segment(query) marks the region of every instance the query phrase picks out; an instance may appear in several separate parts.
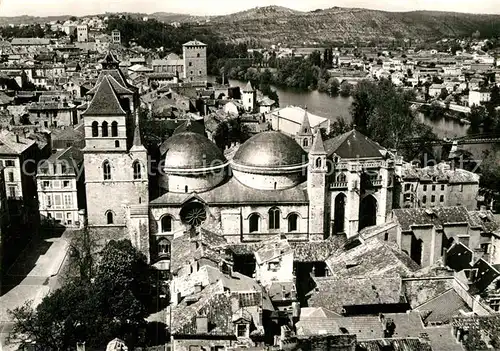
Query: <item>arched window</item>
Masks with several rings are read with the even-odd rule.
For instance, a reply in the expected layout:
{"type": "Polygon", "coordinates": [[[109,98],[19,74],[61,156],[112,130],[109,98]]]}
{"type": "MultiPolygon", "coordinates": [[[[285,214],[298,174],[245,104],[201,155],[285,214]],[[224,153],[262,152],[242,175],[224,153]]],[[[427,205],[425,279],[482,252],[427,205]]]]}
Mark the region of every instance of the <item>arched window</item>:
{"type": "Polygon", "coordinates": [[[269,211],[269,229],[279,229],[280,227],[280,210],[277,208],[271,208],[269,211]]]}
{"type": "Polygon", "coordinates": [[[107,224],[113,224],[114,222],[114,216],[112,211],[108,211],[106,214],[107,224]]]}
{"type": "Polygon", "coordinates": [[[170,254],[170,244],[167,239],[163,238],[158,243],[158,254],[161,255],[170,254]]]}
{"type": "Polygon", "coordinates": [[[303,147],[308,147],[308,139],[304,139],[303,142],[303,147]]]}
{"type": "Polygon", "coordinates": [[[95,120],[92,124],[92,137],[98,137],[98,122],[96,121],[95,120]]]}
{"type": "Polygon", "coordinates": [[[108,124],[105,120],[102,124],[102,137],[108,137],[109,133],[108,132],[108,124]]]}
{"type": "Polygon", "coordinates": [[[117,139],[115,142],[115,147],[118,148],[120,147],[120,143],[117,139]]]}
{"type": "Polygon", "coordinates": [[[346,182],[346,175],[344,173],[340,173],[337,177],[337,182],[346,182]]]}
{"type": "Polygon", "coordinates": [[[288,232],[292,232],[297,231],[298,227],[298,215],[296,214],[290,214],[288,218],[288,232]]]}
{"type": "Polygon", "coordinates": [[[318,168],[322,167],[322,159],[318,157],[315,162],[317,168],[318,166],[318,168]]]}
{"type": "Polygon", "coordinates": [[[118,135],[118,123],[115,121],[114,120],[111,124],[111,136],[113,137],[117,137],[118,135]]]}
{"type": "Polygon", "coordinates": [[[251,214],[249,218],[249,232],[251,233],[260,231],[260,216],[257,214],[251,214]]]}
{"type": "Polygon", "coordinates": [[[161,232],[171,232],[172,230],[172,218],[170,215],[166,215],[161,218],[161,232]]]}
{"type": "Polygon", "coordinates": [[[102,166],[103,170],[103,179],[106,180],[110,180],[111,178],[111,167],[109,161],[105,160],[107,161],[104,161],[102,166]]]}
{"type": "Polygon", "coordinates": [[[197,58],[201,57],[200,56],[200,53],[197,53],[197,58]]]}
{"type": "Polygon", "coordinates": [[[136,160],[133,164],[133,179],[136,180],[141,179],[142,177],[141,166],[140,162],[136,160]]]}

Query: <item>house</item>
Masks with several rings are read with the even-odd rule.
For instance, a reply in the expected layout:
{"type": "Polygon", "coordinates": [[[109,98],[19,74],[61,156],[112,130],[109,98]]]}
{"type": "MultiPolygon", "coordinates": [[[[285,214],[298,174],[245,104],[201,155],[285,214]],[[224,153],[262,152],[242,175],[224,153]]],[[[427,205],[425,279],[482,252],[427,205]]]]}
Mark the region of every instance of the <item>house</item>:
{"type": "Polygon", "coordinates": [[[477,202],[476,198],[479,191],[479,175],[460,168],[452,169],[449,163],[442,162],[434,166],[429,166],[421,168],[405,163],[402,167],[397,169],[396,193],[399,193],[399,199],[396,198],[397,202],[396,207],[424,207],[463,206],[470,210],[477,209],[477,202]]]}
{"type": "Polygon", "coordinates": [[[446,88],[444,85],[440,84],[431,84],[433,85],[429,86],[429,93],[428,91],[429,96],[434,97],[439,97],[444,88],[445,90],[446,88]]]}
{"type": "Polygon", "coordinates": [[[259,100],[258,100],[257,104],[259,107],[259,113],[263,114],[267,114],[271,112],[271,110],[275,103],[275,101],[266,96],[259,100]]]}
{"type": "MultiPolygon", "coordinates": [[[[297,106],[288,106],[283,108],[279,108],[272,111],[265,116],[266,121],[270,122],[273,130],[279,131],[290,136],[295,136],[299,131],[303,123],[304,117],[307,110],[297,106]]],[[[312,133],[315,134],[318,129],[323,129],[329,134],[330,128],[330,120],[326,118],[311,113],[307,111],[310,125],[312,129],[312,133]]]]}
{"type": "Polygon", "coordinates": [[[58,224],[71,227],[79,227],[81,219],[78,211],[85,208],[85,194],[83,164],[83,152],[72,146],[62,150],[57,150],[44,162],[39,166],[36,178],[38,193],[39,209],[42,222],[53,219],[58,224]]]}
{"type": "Polygon", "coordinates": [[[35,141],[18,135],[3,129],[0,133],[0,166],[3,166],[3,171],[5,179],[5,187],[7,198],[12,200],[33,199],[36,195],[36,185],[33,177],[36,173],[36,162],[30,162],[37,159],[37,153],[38,149],[35,141]]]}
{"type": "Polygon", "coordinates": [[[345,316],[354,316],[364,314],[374,314],[394,312],[402,312],[406,311],[408,307],[406,302],[401,299],[402,294],[401,281],[401,277],[388,277],[382,276],[378,277],[348,278],[320,277],[313,278],[314,282],[313,289],[306,295],[308,299],[308,307],[323,307],[335,313],[345,316]]]}
{"type": "Polygon", "coordinates": [[[78,99],[83,97],[88,90],[84,88],[84,83],[78,79],[74,78],[72,78],[63,84],[62,88],[68,92],[73,99],[78,99]]]}
{"type": "Polygon", "coordinates": [[[72,127],[68,127],[63,129],[56,129],[52,131],[51,136],[51,149],[58,149],[62,150],[72,146],[78,149],[82,150],[85,146],[85,142],[84,127],[83,123],[79,123],[79,124],[72,127]]]}
{"type": "Polygon", "coordinates": [[[43,125],[45,128],[52,127],[71,126],[78,123],[77,116],[76,106],[64,100],[62,101],[55,101],[33,102],[27,107],[30,114],[30,120],[37,124],[43,125]]]}
{"type": "Polygon", "coordinates": [[[11,40],[11,44],[13,47],[40,48],[44,48],[51,44],[51,40],[50,39],[42,38],[14,38],[11,40]]]}
{"type": "Polygon", "coordinates": [[[169,84],[174,84],[178,83],[178,78],[176,74],[175,73],[167,72],[161,72],[155,73],[157,72],[153,73],[146,73],[147,83],[150,87],[153,83],[157,86],[169,84]]]}
{"type": "Polygon", "coordinates": [[[286,239],[267,243],[259,250],[255,252],[256,264],[256,271],[255,275],[256,279],[262,286],[266,288],[270,298],[275,308],[280,311],[288,312],[291,317],[293,313],[293,307],[297,300],[297,293],[293,271],[294,264],[294,252],[286,239]]]}
{"type": "Polygon", "coordinates": [[[397,224],[395,240],[401,251],[406,253],[417,263],[423,267],[432,265],[442,258],[445,251],[458,241],[476,253],[482,255],[486,252],[490,252],[492,239],[492,232],[496,230],[496,224],[491,223],[491,228],[488,221],[482,221],[476,212],[469,213],[466,207],[437,207],[430,209],[419,208],[399,209],[393,210],[393,218],[397,224]]]}
{"type": "Polygon", "coordinates": [[[242,103],[238,101],[232,100],[227,102],[226,102],[223,107],[223,112],[228,115],[238,116],[245,111],[242,103]]]}
{"type": "Polygon", "coordinates": [[[197,230],[183,233],[175,238],[168,238],[163,235],[155,240],[158,246],[157,255],[171,261],[170,271],[173,276],[170,286],[173,304],[168,308],[171,316],[166,322],[172,335],[172,342],[176,350],[192,350],[197,347],[210,347],[215,348],[255,346],[263,341],[265,321],[274,309],[267,294],[255,280],[233,270],[232,253],[228,246],[228,242],[221,236],[202,228],[197,230]]]}
{"type": "Polygon", "coordinates": [[[469,91],[468,102],[469,107],[475,106],[479,106],[489,101],[491,97],[491,93],[489,89],[483,87],[475,90],[471,90],[469,91]]]}

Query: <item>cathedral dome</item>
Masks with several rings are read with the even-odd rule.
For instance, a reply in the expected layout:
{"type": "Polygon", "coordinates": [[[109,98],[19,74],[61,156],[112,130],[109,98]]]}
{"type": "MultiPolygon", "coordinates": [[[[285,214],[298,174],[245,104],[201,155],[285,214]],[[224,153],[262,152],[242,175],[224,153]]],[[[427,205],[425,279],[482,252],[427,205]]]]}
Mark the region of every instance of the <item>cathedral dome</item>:
{"type": "Polygon", "coordinates": [[[294,139],[280,132],[274,131],[269,131],[257,134],[245,142],[236,152],[232,161],[235,168],[252,168],[256,170],[261,169],[276,170],[293,167],[301,168],[308,164],[308,159],[307,154],[294,139]]]}
{"type": "Polygon", "coordinates": [[[231,167],[235,178],[243,184],[249,187],[262,190],[278,190],[291,188],[299,184],[305,180],[308,158],[307,154],[295,140],[279,132],[273,131],[259,133],[252,137],[241,146],[235,154],[231,162],[231,167]]]}
{"type": "Polygon", "coordinates": [[[203,192],[212,189],[218,185],[225,179],[228,162],[219,148],[204,136],[198,133],[190,132],[182,132],[173,135],[161,145],[160,150],[164,164],[162,166],[163,173],[159,180],[160,187],[166,191],[187,193],[196,192],[203,192]]]}
{"type": "Polygon", "coordinates": [[[164,169],[167,171],[172,170],[173,172],[187,170],[185,171],[208,169],[214,167],[220,167],[228,162],[219,148],[207,138],[199,133],[189,132],[183,132],[173,135],[161,145],[160,149],[164,162],[164,169]]]}

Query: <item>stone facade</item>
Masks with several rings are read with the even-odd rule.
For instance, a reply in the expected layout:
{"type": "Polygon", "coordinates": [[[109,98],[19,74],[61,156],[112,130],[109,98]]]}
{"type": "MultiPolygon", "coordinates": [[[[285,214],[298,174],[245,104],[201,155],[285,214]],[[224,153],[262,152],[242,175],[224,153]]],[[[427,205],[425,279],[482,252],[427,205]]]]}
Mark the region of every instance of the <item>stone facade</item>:
{"type": "Polygon", "coordinates": [[[90,91],[95,93],[87,109],[83,114],[84,118],[86,146],[83,151],[84,157],[86,196],[88,223],[89,227],[116,228],[113,233],[125,233],[135,246],[149,256],[149,215],[147,206],[149,202],[148,161],[147,153],[141,141],[139,130],[137,113],[134,109],[135,96],[132,87],[121,85],[118,80],[126,84],[118,69],[118,63],[110,53],[103,62],[103,70],[95,88],[90,91]]]}
{"type": "Polygon", "coordinates": [[[433,167],[429,167],[419,168],[408,164],[399,166],[397,171],[398,179],[398,194],[396,208],[412,208],[421,207],[425,208],[457,206],[464,206],[469,210],[475,210],[477,207],[477,197],[479,189],[479,176],[471,172],[461,169],[452,170],[450,166],[444,162],[433,167]]]}
{"type": "Polygon", "coordinates": [[[207,56],[206,51],[207,47],[204,43],[194,40],[183,45],[183,52],[184,68],[183,77],[186,82],[190,82],[207,83],[207,56]]]}

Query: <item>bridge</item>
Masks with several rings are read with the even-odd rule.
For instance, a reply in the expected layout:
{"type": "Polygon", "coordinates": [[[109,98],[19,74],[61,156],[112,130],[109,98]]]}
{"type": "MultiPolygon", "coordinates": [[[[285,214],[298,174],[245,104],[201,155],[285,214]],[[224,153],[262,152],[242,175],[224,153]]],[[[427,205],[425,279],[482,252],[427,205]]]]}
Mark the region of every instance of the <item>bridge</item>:
{"type": "Polygon", "coordinates": [[[468,145],[477,144],[481,144],[500,143],[500,133],[495,133],[493,134],[473,134],[461,137],[453,138],[449,138],[429,140],[417,138],[409,139],[403,143],[408,146],[420,145],[423,143],[433,146],[448,145],[463,145],[470,144],[468,145]]]}

